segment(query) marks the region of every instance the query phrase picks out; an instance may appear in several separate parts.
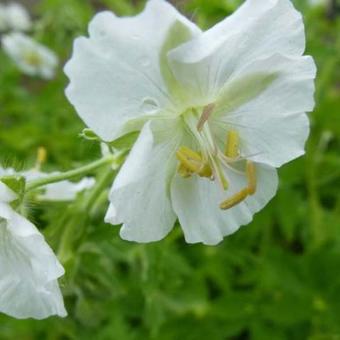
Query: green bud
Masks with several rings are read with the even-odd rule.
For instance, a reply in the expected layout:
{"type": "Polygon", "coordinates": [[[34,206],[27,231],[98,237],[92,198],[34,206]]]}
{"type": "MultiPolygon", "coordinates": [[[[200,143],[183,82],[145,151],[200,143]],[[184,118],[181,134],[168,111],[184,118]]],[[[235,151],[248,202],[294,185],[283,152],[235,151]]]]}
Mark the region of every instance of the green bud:
{"type": "Polygon", "coordinates": [[[80,135],[82,137],[87,140],[95,141],[99,141],[100,142],[101,140],[91,129],[87,128],[85,128],[80,135]]]}

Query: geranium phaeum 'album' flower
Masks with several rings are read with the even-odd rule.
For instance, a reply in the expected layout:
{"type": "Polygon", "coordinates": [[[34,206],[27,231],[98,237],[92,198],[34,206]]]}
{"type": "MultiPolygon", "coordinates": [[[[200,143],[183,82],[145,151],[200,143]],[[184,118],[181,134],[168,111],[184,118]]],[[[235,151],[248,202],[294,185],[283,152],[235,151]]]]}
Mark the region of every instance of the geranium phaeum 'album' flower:
{"type": "Polygon", "coordinates": [[[54,77],[57,65],[58,65],[58,59],[55,53],[46,47],[38,43],[29,37],[21,33],[12,33],[5,35],[2,39],[2,45],[5,52],[16,64],[19,69],[24,73],[30,76],[37,76],[46,79],[50,79],[54,77]]]}
{"type": "Polygon", "coordinates": [[[42,319],[52,315],[66,316],[63,300],[58,283],[58,278],[64,274],[64,270],[51,249],[35,226],[13,209],[9,203],[17,199],[16,194],[9,189],[5,184],[0,181],[0,311],[16,318],[30,318],[42,319]]]}
{"type": "Polygon", "coordinates": [[[215,244],[252,220],[253,214],[262,209],[275,194],[278,184],[276,168],[304,153],[304,144],[309,132],[309,122],[305,112],[313,110],[315,66],[312,58],[304,55],[305,37],[302,18],[289,0],[248,0],[232,15],[205,32],[181,15],[166,1],[150,0],[142,13],[134,17],[119,18],[109,12],[98,13],[89,25],[89,37],[75,39],[73,56],[64,69],[71,82],[65,93],[85,123],[105,141],[111,141],[129,132],[140,130],[139,137],[114,182],[110,195],[111,206],[105,219],[114,224],[122,224],[121,235],[124,239],[145,242],[160,240],[172,229],[177,217],[182,227],[186,241],[215,244]]]}

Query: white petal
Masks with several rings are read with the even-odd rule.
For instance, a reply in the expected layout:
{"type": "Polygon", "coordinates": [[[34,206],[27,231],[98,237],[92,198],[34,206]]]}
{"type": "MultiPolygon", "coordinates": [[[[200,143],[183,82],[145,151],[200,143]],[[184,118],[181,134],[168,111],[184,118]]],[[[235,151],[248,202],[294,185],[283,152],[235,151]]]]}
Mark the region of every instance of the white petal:
{"type": "Polygon", "coordinates": [[[123,239],[140,242],[147,242],[156,241],[164,238],[172,228],[176,219],[171,205],[169,188],[170,182],[176,167],[175,152],[177,150],[181,137],[181,128],[175,120],[167,122],[159,122],[159,125],[148,123],[144,126],[138,139],[114,182],[110,195],[111,205],[106,218],[106,222],[120,223],[124,223],[120,233],[123,239]]]}
{"type": "Polygon", "coordinates": [[[247,158],[276,167],[280,166],[304,153],[304,145],[309,133],[309,122],[305,112],[314,109],[314,79],[316,70],[312,57],[300,57],[292,58],[276,55],[269,58],[254,62],[246,67],[241,71],[232,76],[225,86],[222,98],[217,101],[216,111],[213,121],[214,130],[220,137],[221,142],[225,142],[227,131],[231,128],[238,130],[241,138],[241,154],[247,158]]]}
{"type": "MultiPolygon", "coordinates": [[[[78,182],[73,182],[66,180],[60,182],[49,184],[44,187],[44,194],[39,195],[39,199],[43,200],[58,201],[70,201],[75,199],[78,193],[91,188],[95,185],[95,179],[92,177],[85,177],[78,182]]],[[[21,173],[28,181],[46,177],[46,176],[59,174],[59,172],[44,173],[36,169],[30,169],[32,170],[25,171],[21,173]]]]}
{"type": "Polygon", "coordinates": [[[11,202],[17,198],[17,195],[0,180],[0,203],[4,203],[11,202]]]}
{"type": "Polygon", "coordinates": [[[178,80],[187,87],[192,99],[196,105],[204,105],[214,100],[216,93],[224,84],[232,72],[255,60],[265,58],[277,53],[288,55],[301,55],[305,47],[304,27],[301,16],[294,8],[289,0],[268,0],[264,1],[254,0],[248,0],[231,16],[196,38],[180,46],[169,53],[169,57],[172,68],[178,80]]]}
{"type": "Polygon", "coordinates": [[[229,189],[223,192],[217,184],[207,179],[196,176],[189,178],[183,178],[178,175],[174,178],[171,187],[171,197],[174,209],[184,232],[185,240],[189,243],[196,243],[200,242],[210,245],[214,245],[222,241],[223,237],[231,234],[238,230],[241,225],[248,224],[252,219],[253,214],[262,209],[276,193],[278,182],[277,174],[275,169],[267,166],[257,164],[257,175],[258,187],[255,194],[236,206],[228,210],[222,210],[218,207],[220,203],[246,186],[245,177],[229,171],[229,189]]]}
{"type": "Polygon", "coordinates": [[[58,284],[57,279],[64,274],[64,270],[58,261],[53,252],[37,229],[27,220],[15,212],[6,204],[0,203],[0,311],[17,318],[31,318],[41,319],[52,315],[67,316],[58,284]]]}
{"type": "Polygon", "coordinates": [[[69,181],[63,181],[56,183],[50,184],[46,186],[44,194],[40,195],[39,199],[55,201],[70,201],[75,199],[78,193],[91,188],[95,185],[95,178],[85,177],[80,182],[76,183],[69,181]]]}
{"type": "Polygon", "coordinates": [[[27,11],[21,4],[12,2],[13,3],[9,3],[6,7],[6,18],[8,26],[11,30],[18,31],[25,31],[30,29],[32,25],[32,24],[29,13],[27,11]]]}
{"type": "Polygon", "coordinates": [[[7,30],[8,29],[7,14],[6,10],[6,6],[0,3],[0,32],[3,32],[7,30]]]}
{"type": "Polygon", "coordinates": [[[0,177],[3,176],[14,175],[16,173],[14,169],[12,168],[4,168],[0,166],[0,177]]]}
{"type": "Polygon", "coordinates": [[[74,44],[73,56],[65,67],[65,72],[70,79],[70,84],[66,91],[66,95],[77,111],[80,116],[91,129],[105,141],[110,141],[125,133],[124,128],[125,124],[131,120],[146,115],[151,115],[165,109],[169,110],[174,106],[173,99],[168,92],[166,81],[163,77],[161,66],[161,53],[168,36],[174,26],[179,23],[189,31],[189,38],[195,34],[200,33],[199,29],[182,16],[168,3],[162,0],[152,0],[147,3],[145,10],[139,15],[134,17],[118,18],[113,13],[105,12],[97,14],[92,21],[89,28],[90,38],[77,38],[74,44]]]}

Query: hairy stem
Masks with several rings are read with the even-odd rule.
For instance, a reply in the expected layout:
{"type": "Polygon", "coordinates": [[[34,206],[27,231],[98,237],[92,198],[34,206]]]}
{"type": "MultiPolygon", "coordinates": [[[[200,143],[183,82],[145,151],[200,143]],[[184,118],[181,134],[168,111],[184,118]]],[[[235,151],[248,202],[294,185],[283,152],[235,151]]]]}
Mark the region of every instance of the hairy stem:
{"type": "Polygon", "coordinates": [[[114,164],[120,157],[120,155],[116,156],[117,155],[110,155],[79,168],[68,171],[62,173],[54,174],[41,178],[33,180],[28,182],[26,186],[26,192],[31,191],[40,187],[53,183],[59,182],[65,180],[71,179],[79,176],[83,176],[88,174],[97,169],[105,165],[114,164]]]}

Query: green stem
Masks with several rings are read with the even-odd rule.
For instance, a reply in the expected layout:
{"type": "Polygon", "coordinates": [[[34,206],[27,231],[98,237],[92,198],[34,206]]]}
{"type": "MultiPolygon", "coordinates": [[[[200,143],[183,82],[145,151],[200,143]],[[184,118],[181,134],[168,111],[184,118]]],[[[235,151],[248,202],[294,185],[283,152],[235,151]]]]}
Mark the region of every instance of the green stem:
{"type": "Polygon", "coordinates": [[[112,164],[117,161],[117,157],[115,155],[111,155],[76,169],[68,171],[61,173],[55,174],[41,178],[28,182],[26,186],[26,192],[30,191],[49,184],[59,182],[64,180],[71,179],[76,177],[85,175],[103,166],[108,164],[112,164]]]}
{"type": "Polygon", "coordinates": [[[108,182],[111,182],[114,176],[115,171],[116,170],[111,167],[110,168],[105,170],[99,178],[94,188],[93,189],[86,198],[83,206],[85,211],[89,211],[94,203],[98,198],[102,192],[104,190],[107,188],[108,182]]]}

